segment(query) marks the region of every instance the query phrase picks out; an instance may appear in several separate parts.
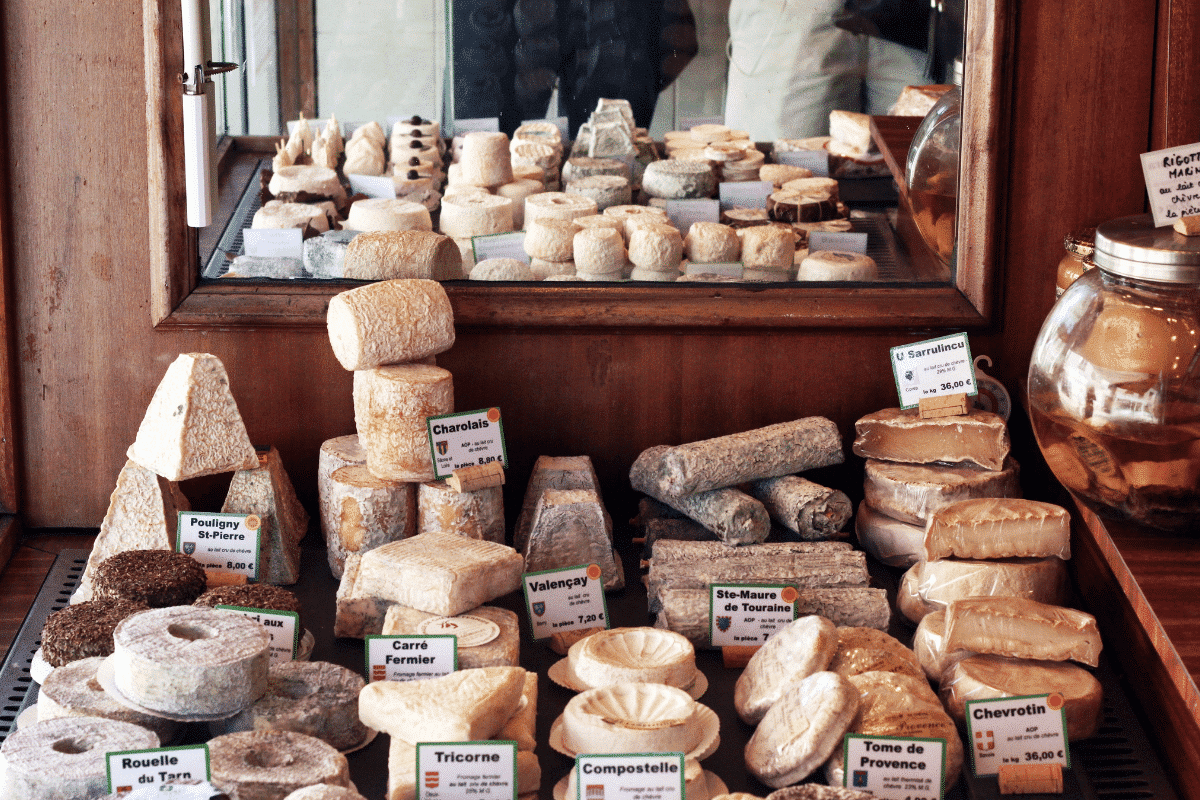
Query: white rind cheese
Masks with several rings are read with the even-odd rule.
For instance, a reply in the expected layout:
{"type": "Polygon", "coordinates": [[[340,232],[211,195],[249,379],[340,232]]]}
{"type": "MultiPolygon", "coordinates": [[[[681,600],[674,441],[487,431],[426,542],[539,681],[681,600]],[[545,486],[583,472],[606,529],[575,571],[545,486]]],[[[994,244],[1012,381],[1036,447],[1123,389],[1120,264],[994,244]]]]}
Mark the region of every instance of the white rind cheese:
{"type": "Polygon", "coordinates": [[[454,534],[503,544],[505,540],[505,525],[503,491],[501,486],[487,487],[467,492],[460,492],[454,489],[445,481],[430,481],[417,486],[418,533],[440,532],[454,534]]]}
{"type": "Polygon", "coordinates": [[[474,741],[492,738],[515,713],[521,701],[525,682],[525,670],[519,667],[489,667],[453,672],[444,676],[409,682],[378,681],[367,684],[359,694],[359,715],[364,725],[412,743],[474,741]]]}
{"type": "Polygon", "coordinates": [[[150,749],[161,746],[154,732],[130,723],[94,717],[73,717],[44,721],[12,731],[0,747],[0,795],[7,800],[48,800],[104,797],[107,790],[107,752],[150,749]],[[85,748],[67,746],[63,743],[88,743],[85,748]]]}
{"type": "Polygon", "coordinates": [[[496,735],[495,738],[502,741],[517,741],[518,750],[532,752],[536,746],[536,728],[538,693],[538,673],[527,671],[522,692],[522,700],[517,709],[496,735]]]}
{"type": "Polygon", "coordinates": [[[955,465],[943,464],[922,465],[867,459],[865,464],[864,499],[874,509],[894,519],[923,527],[933,512],[942,507],[961,500],[985,497],[1020,497],[1019,466],[1010,456],[999,471],[987,470],[968,464],[955,465]]]}
{"type": "Polygon", "coordinates": [[[451,373],[439,367],[423,364],[398,364],[355,371],[353,383],[353,396],[356,426],[366,455],[366,465],[372,474],[384,480],[415,483],[434,480],[435,472],[428,438],[427,417],[451,413],[454,407],[453,379],[451,373]]]}
{"type": "Polygon", "coordinates": [[[127,453],[129,459],[171,481],[179,481],[202,476],[258,467],[258,457],[250,441],[230,388],[225,368],[216,356],[200,353],[184,353],[172,362],[152,397],[135,439],[127,453]]]}
{"type": "Polygon", "coordinates": [[[628,682],[660,683],[687,690],[692,687],[697,678],[694,648],[686,638],[674,632],[645,627],[606,629],[581,640],[570,646],[567,658],[571,674],[584,686],[593,688],[628,682]]]}
{"type": "Polygon", "coordinates": [[[573,697],[563,710],[561,720],[563,743],[569,751],[577,753],[623,753],[690,752],[700,746],[705,731],[699,720],[699,705],[683,690],[658,683],[621,683],[587,690],[573,697]]]}
{"type": "Polygon", "coordinates": [[[397,604],[389,607],[384,618],[381,633],[385,635],[458,635],[458,669],[519,665],[520,628],[517,614],[509,610],[490,606],[480,606],[455,616],[432,614],[397,604]],[[479,639],[487,639],[476,644],[479,639]]]}
{"type": "Polygon", "coordinates": [[[1010,448],[1008,433],[1004,418],[989,412],[973,410],[967,415],[922,419],[917,409],[888,408],[864,416],[855,423],[856,437],[852,450],[858,456],[889,461],[924,464],[939,462],[957,463],[968,462],[989,470],[1002,470],[1010,448]]]}
{"type": "Polygon", "coordinates": [[[931,560],[948,557],[990,559],[1010,557],[1055,557],[1066,560],[1070,558],[1070,516],[1064,508],[1055,504],[1016,498],[978,498],[960,501],[936,510],[929,518],[924,539],[925,558],[931,560]]]}
{"type": "Polygon", "coordinates": [[[855,520],[855,527],[859,545],[881,563],[893,567],[908,568],[919,561],[923,553],[924,527],[900,521],[874,509],[865,500],[859,504],[855,520]]]}
{"type": "Polygon", "coordinates": [[[1050,557],[1035,559],[1007,559],[985,560],[947,559],[917,563],[906,572],[897,591],[896,606],[911,622],[919,622],[927,613],[944,608],[956,600],[973,597],[1020,597],[1054,605],[1062,604],[1067,598],[1067,570],[1062,559],[1050,557]]]}
{"type": "Polygon", "coordinates": [[[258,582],[280,585],[294,584],[300,577],[300,542],[307,531],[309,516],[300,503],[277,450],[272,447],[260,454],[257,468],[237,471],[232,478],[222,509],[222,513],[255,514],[261,519],[258,582]]]}
{"type": "Polygon", "coordinates": [[[430,613],[452,616],[476,607],[519,588],[523,571],[523,558],[509,546],[449,534],[427,533],[381,546],[362,555],[355,593],[398,603],[430,613]]]}
{"type": "Polygon", "coordinates": [[[926,614],[919,623],[913,637],[913,649],[927,678],[935,684],[939,683],[946,669],[961,659],[973,654],[966,650],[947,651],[945,645],[945,610],[938,610],[926,614]]]}
{"type": "Polygon", "coordinates": [[[780,697],[789,683],[814,673],[826,670],[836,651],[838,643],[837,630],[831,621],[823,617],[811,615],[799,618],[775,633],[751,657],[735,684],[734,705],[741,720],[750,725],[756,725],[780,697]]]}
{"type": "Polygon", "coordinates": [[[381,480],[370,473],[365,464],[340,467],[326,479],[322,503],[322,528],[326,544],[328,562],[334,578],[342,578],[346,558],[352,553],[362,553],[384,544],[415,535],[417,515],[415,483],[381,480]]]}
{"type": "Polygon", "coordinates": [[[411,362],[448,350],[454,343],[453,313],[446,292],[437,281],[421,279],[397,279],[364,285],[338,294],[330,299],[327,314],[327,328],[334,355],[346,370],[361,370],[384,365],[411,362]]]}
{"type": "Polygon", "coordinates": [[[968,598],[952,602],[947,609],[945,636],[947,650],[966,649],[977,653],[1006,655],[1014,657],[1056,661],[1073,660],[1093,667],[1097,666],[1102,644],[1095,617],[1083,611],[1041,603],[1023,598],[968,598]]]}

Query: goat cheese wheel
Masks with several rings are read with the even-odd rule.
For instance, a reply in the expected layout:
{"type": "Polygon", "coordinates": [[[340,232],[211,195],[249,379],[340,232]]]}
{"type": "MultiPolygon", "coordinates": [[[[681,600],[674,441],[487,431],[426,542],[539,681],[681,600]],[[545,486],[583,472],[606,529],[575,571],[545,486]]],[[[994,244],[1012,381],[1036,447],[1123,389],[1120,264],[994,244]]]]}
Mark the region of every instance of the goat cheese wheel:
{"type": "Polygon", "coordinates": [[[607,208],[615,205],[630,204],[632,197],[632,190],[628,179],[624,177],[615,175],[597,175],[573,180],[565,185],[565,193],[586,196],[596,202],[598,210],[602,211],[607,208]]]}
{"type": "Polygon", "coordinates": [[[280,168],[274,172],[268,183],[268,191],[275,196],[285,193],[306,192],[314,196],[339,200],[347,196],[335,170],[315,165],[294,165],[280,168]]]}
{"type": "Polygon", "coordinates": [[[397,198],[367,198],[353,202],[350,207],[344,228],[361,231],[402,231],[413,230],[432,231],[432,224],[429,210],[422,204],[397,198]]]}
{"type": "Polygon", "coordinates": [[[868,256],[856,253],[837,251],[813,251],[801,261],[797,274],[797,281],[864,281],[878,279],[878,269],[874,260],[868,256]]]}
{"type": "Polygon", "coordinates": [[[181,729],[182,723],[138,711],[120,703],[105,691],[97,679],[97,673],[105,657],[96,656],[77,660],[53,669],[41,684],[37,702],[37,716],[39,721],[68,717],[94,717],[131,723],[150,730],[164,743],[170,742],[181,729]]]}
{"type": "Polygon", "coordinates": [[[723,142],[731,139],[731,129],[727,126],[720,124],[699,124],[691,127],[688,132],[688,136],[694,140],[703,143],[723,142]]]}
{"type": "Polygon", "coordinates": [[[512,231],[514,228],[513,199],[490,194],[455,194],[442,199],[439,223],[442,233],[456,239],[461,239],[512,231]]]}
{"type": "Polygon", "coordinates": [[[574,278],[576,271],[574,260],[562,261],[552,261],[535,258],[531,258],[529,266],[535,280],[545,280],[574,278]]]}
{"type": "Polygon", "coordinates": [[[355,371],[353,386],[355,422],[366,457],[366,465],[372,474],[381,479],[406,482],[421,482],[435,479],[426,426],[427,417],[453,412],[454,405],[452,376],[447,370],[431,365],[408,363],[355,371]]]}
{"type": "Polygon", "coordinates": [[[644,224],[636,226],[631,232],[629,239],[629,261],[639,268],[660,272],[671,271],[678,271],[683,257],[683,240],[677,228],[667,224],[644,224]]]}
{"type": "Polygon", "coordinates": [[[573,259],[574,247],[574,238],[579,228],[571,219],[543,218],[529,220],[524,239],[524,250],[532,258],[537,258],[549,261],[569,261],[573,259]]]}
{"type": "Polygon", "coordinates": [[[732,227],[713,222],[695,222],[690,227],[684,241],[684,251],[690,263],[716,263],[735,262],[740,260],[741,241],[732,227]]]}
{"type": "Polygon", "coordinates": [[[461,166],[463,182],[475,185],[493,187],[512,182],[513,178],[509,150],[509,141],[507,135],[501,132],[473,131],[463,136],[463,148],[459,162],[461,166]]]}
{"type": "Polygon", "coordinates": [[[624,241],[620,232],[611,228],[603,227],[590,227],[578,231],[573,238],[573,253],[577,273],[611,273],[622,269],[626,259],[624,241]]]}
{"type": "Polygon", "coordinates": [[[72,717],[47,720],[13,731],[0,746],[0,793],[7,800],[74,800],[78,798],[100,798],[106,796],[108,775],[106,752],[152,749],[161,746],[158,737],[151,731],[130,723],[95,717],[72,717]]]}
{"type": "Polygon", "coordinates": [[[269,800],[283,797],[298,789],[321,783],[348,788],[352,786],[347,759],[325,741],[304,734],[281,730],[261,730],[231,733],[213,737],[208,743],[212,784],[232,797],[242,800],[269,800]]]}
{"type": "Polygon", "coordinates": [[[599,158],[584,156],[576,156],[567,159],[562,168],[562,180],[567,183],[584,178],[599,175],[609,175],[623,177],[627,179],[632,176],[629,166],[617,158],[599,158]]]}
{"type": "Polygon", "coordinates": [[[716,175],[706,160],[696,161],[673,158],[651,162],[647,165],[642,178],[642,189],[651,197],[666,199],[693,199],[709,197],[716,191],[716,175]]]}
{"type": "Polygon", "coordinates": [[[794,192],[805,195],[825,195],[836,201],[839,197],[839,184],[835,178],[813,176],[793,179],[783,183],[781,187],[782,191],[794,192]]]}
{"type": "Polygon", "coordinates": [[[561,192],[544,192],[526,197],[525,210],[526,231],[537,219],[552,219],[569,220],[598,213],[596,202],[581,195],[574,195],[561,192]]]}
{"type": "Polygon", "coordinates": [[[753,269],[769,271],[788,271],[792,269],[795,253],[795,237],[791,231],[775,225],[758,225],[739,229],[738,234],[741,240],[741,259],[746,269],[753,269]]]}

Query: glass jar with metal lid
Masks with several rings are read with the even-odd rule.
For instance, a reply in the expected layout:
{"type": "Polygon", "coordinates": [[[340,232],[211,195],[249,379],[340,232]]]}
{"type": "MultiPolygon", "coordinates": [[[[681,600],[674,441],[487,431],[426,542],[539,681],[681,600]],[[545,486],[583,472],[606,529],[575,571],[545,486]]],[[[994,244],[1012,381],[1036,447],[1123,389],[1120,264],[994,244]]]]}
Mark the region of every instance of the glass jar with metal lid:
{"type": "Polygon", "coordinates": [[[1057,478],[1098,513],[1166,530],[1200,532],[1200,237],[1186,237],[1169,227],[1155,228],[1149,214],[1112,220],[1096,228],[1094,258],[1097,269],[1087,271],[1066,290],[1046,318],[1032,353],[1028,384],[1030,414],[1038,444],[1057,478]]]}
{"type": "Polygon", "coordinates": [[[1074,231],[1065,236],[1064,241],[1065,252],[1058,265],[1056,281],[1056,298],[1061,296],[1066,289],[1086,271],[1095,267],[1093,256],[1094,248],[1095,226],[1074,231]]]}

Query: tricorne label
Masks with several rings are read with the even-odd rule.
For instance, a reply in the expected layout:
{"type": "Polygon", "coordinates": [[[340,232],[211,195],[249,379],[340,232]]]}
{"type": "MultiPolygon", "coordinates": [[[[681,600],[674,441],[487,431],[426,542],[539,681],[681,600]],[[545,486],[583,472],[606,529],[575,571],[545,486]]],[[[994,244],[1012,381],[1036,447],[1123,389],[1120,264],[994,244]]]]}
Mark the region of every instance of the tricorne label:
{"type": "Polygon", "coordinates": [[[482,741],[478,742],[418,743],[416,747],[417,800],[463,800],[467,798],[486,800],[515,800],[518,785],[517,770],[517,743],[512,741],[482,741]]]}
{"type": "Polygon", "coordinates": [[[762,645],[776,632],[796,619],[797,588],[788,585],[746,584],[713,584],[710,588],[710,636],[713,647],[762,645]]]}
{"type": "Polygon", "coordinates": [[[1038,696],[1027,696],[989,700],[975,700],[966,702],[967,743],[971,753],[974,774],[978,776],[997,774],[1002,763],[1016,765],[1057,763],[1070,768],[1070,754],[1067,740],[1064,701],[1060,694],[1038,696]]]}
{"type": "Polygon", "coordinates": [[[924,738],[910,738],[848,734],[844,741],[844,785],[848,788],[869,792],[876,797],[892,800],[941,800],[944,779],[946,743],[944,739],[924,738]]]}
{"type": "Polygon", "coordinates": [[[409,681],[444,676],[457,670],[457,642],[453,635],[367,635],[365,642],[366,674],[368,682],[383,681],[409,681]]]}
{"type": "Polygon", "coordinates": [[[608,618],[601,569],[597,563],[572,567],[528,573],[523,576],[523,584],[533,639],[544,639],[556,633],[585,628],[608,628],[608,618]]]}
{"type": "Polygon", "coordinates": [[[971,396],[977,395],[972,357],[966,332],[891,348],[891,361],[901,408],[912,408],[919,405],[920,399],[961,393],[971,396]]]}
{"type": "Polygon", "coordinates": [[[295,612],[283,611],[226,605],[216,605],[217,609],[226,610],[243,615],[257,622],[266,629],[270,636],[270,661],[272,665],[283,663],[294,660],[299,650],[300,634],[299,615],[295,612]]]}
{"type": "Polygon", "coordinates": [[[459,648],[480,646],[494,641],[501,633],[500,627],[493,621],[480,617],[464,614],[456,617],[436,617],[424,620],[416,626],[419,634],[426,635],[452,635],[456,637],[459,648]]]}
{"type": "Polygon", "coordinates": [[[176,551],[192,556],[207,569],[242,574],[253,580],[258,579],[258,573],[262,520],[255,514],[178,512],[176,551]]]}
{"type": "Polygon", "coordinates": [[[189,780],[208,781],[210,776],[209,752],[205,744],[187,746],[111,752],[105,754],[109,794],[131,790],[141,787],[160,785],[172,780],[189,780]]]}

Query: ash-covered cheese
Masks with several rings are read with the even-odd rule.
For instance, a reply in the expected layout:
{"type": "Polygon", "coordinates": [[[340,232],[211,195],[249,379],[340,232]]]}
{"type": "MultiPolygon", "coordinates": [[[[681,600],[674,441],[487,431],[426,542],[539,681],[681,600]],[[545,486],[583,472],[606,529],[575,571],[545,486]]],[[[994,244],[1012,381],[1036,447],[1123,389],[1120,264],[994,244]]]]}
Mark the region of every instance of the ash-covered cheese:
{"type": "Polygon", "coordinates": [[[443,533],[427,533],[381,546],[362,555],[357,585],[360,594],[387,600],[431,613],[454,616],[519,588],[523,569],[523,560],[518,552],[504,545],[443,533]]]}
{"type": "Polygon", "coordinates": [[[509,610],[491,606],[480,606],[454,616],[429,613],[395,603],[387,610],[381,632],[385,635],[453,635],[457,637],[458,669],[519,665],[520,628],[518,616],[509,610]]]}
{"type": "Polygon", "coordinates": [[[331,297],[327,314],[327,326],[333,351],[340,364],[347,370],[361,370],[383,365],[415,361],[448,350],[454,343],[453,313],[446,293],[439,282],[423,279],[398,279],[364,285],[331,297]]]}
{"type": "Polygon", "coordinates": [[[514,547],[518,550],[524,549],[541,494],[548,489],[588,489],[600,494],[599,479],[589,456],[539,456],[535,462],[527,485],[521,509],[514,527],[514,547]]]}
{"type": "Polygon", "coordinates": [[[896,606],[910,621],[919,622],[924,615],[947,606],[956,600],[972,597],[1018,597],[1055,605],[1065,602],[1067,595],[1067,570],[1061,558],[1012,558],[983,560],[961,559],[943,559],[915,563],[903,576],[896,598],[896,606]]]}
{"type": "Polygon", "coordinates": [[[135,439],[127,453],[129,459],[171,481],[180,481],[196,477],[257,467],[259,461],[231,392],[225,368],[217,356],[201,353],[185,353],[177,357],[168,368],[150,402],[135,439]]]}
{"type": "Polygon", "coordinates": [[[868,458],[865,465],[864,498],[872,508],[894,519],[923,527],[932,513],[943,506],[962,500],[984,497],[1020,497],[1019,466],[1010,455],[1005,461],[1001,470],[986,470],[971,464],[910,464],[868,458]]]}
{"type": "Polygon", "coordinates": [[[542,493],[535,511],[528,538],[522,551],[527,572],[536,572],[582,565],[596,564],[600,567],[604,589],[610,591],[624,587],[624,576],[620,560],[613,547],[612,522],[597,493],[591,490],[565,490],[549,489],[542,493]]]}
{"type": "Polygon", "coordinates": [[[966,649],[978,653],[990,653],[1015,657],[1054,661],[1073,660],[1093,667],[1097,665],[1102,645],[1095,618],[1086,612],[1023,598],[974,598],[957,600],[949,604],[947,611],[945,637],[947,650],[966,649]]]}
{"type": "Polygon", "coordinates": [[[1070,517],[1066,509],[1051,503],[1015,498],[978,498],[959,501],[938,509],[929,518],[924,541],[925,559],[932,560],[947,557],[990,559],[1010,557],[1055,557],[1066,560],[1070,558],[1070,517]]]}
{"type": "Polygon", "coordinates": [[[852,451],[859,456],[889,461],[924,464],[939,462],[959,463],[969,462],[990,470],[1002,470],[1010,448],[1008,433],[1004,418],[989,412],[973,410],[967,415],[922,419],[917,409],[888,408],[866,415],[855,423],[856,437],[852,451]]]}

